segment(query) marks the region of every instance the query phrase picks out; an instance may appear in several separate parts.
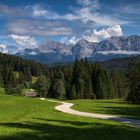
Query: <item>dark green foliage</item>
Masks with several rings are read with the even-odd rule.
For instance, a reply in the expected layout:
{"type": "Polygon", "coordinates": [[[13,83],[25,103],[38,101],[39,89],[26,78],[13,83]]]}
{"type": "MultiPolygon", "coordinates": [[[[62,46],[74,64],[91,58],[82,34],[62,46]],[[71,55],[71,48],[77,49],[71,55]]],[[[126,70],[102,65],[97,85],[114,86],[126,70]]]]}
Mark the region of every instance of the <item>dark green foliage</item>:
{"type": "Polygon", "coordinates": [[[129,87],[129,91],[128,95],[127,100],[132,102],[135,103],[140,103],[140,63],[132,62],[129,64],[128,70],[129,84],[130,84],[129,87]]]}
{"type": "Polygon", "coordinates": [[[24,77],[23,72],[19,72],[19,80],[18,78],[19,83],[23,83],[23,81],[25,81],[24,77]]]}
{"type": "Polygon", "coordinates": [[[64,83],[62,79],[56,79],[53,84],[52,89],[52,94],[54,98],[65,99],[66,95],[66,93],[64,83]]]}
{"type": "Polygon", "coordinates": [[[113,84],[113,81],[111,75],[110,77],[110,73],[102,67],[98,63],[94,64],[90,64],[86,61],[82,59],[81,61],[76,60],[73,67],[72,66],[58,67],[54,68],[50,70],[51,82],[51,89],[50,87],[49,93],[50,97],[58,98],[60,96],[60,92],[58,95],[57,89],[59,84],[58,79],[60,79],[63,81],[65,88],[66,92],[66,96],[64,96],[68,99],[96,99],[94,98],[101,99],[120,98],[124,97],[125,95],[124,91],[126,91],[125,82],[126,79],[125,78],[123,73],[124,72],[120,73],[119,80],[119,86],[116,91],[114,88],[115,84],[113,84]]]}
{"type": "Polygon", "coordinates": [[[0,86],[5,86],[6,90],[8,94],[21,94],[22,87],[29,88],[31,88],[32,84],[32,76],[38,77],[36,76],[43,74],[45,75],[47,71],[47,70],[46,66],[38,63],[36,63],[33,61],[28,61],[21,58],[9,55],[3,54],[0,53],[0,86]]]}
{"type": "Polygon", "coordinates": [[[116,98],[126,98],[126,97],[128,93],[127,80],[125,76],[123,71],[115,69],[111,72],[111,77],[113,86],[114,88],[114,92],[112,93],[114,93],[113,97],[116,98]]]}
{"type": "Polygon", "coordinates": [[[3,86],[4,82],[3,84],[3,78],[1,72],[0,75],[0,86],[3,86]]]}
{"type": "Polygon", "coordinates": [[[32,80],[32,76],[30,67],[24,67],[23,69],[24,81],[27,81],[28,82],[32,80]]]}
{"type": "Polygon", "coordinates": [[[75,85],[73,85],[71,91],[70,95],[70,99],[77,99],[78,98],[77,95],[75,85]]]}
{"type": "Polygon", "coordinates": [[[43,97],[47,97],[65,99],[100,99],[123,98],[127,98],[127,100],[134,102],[140,102],[140,64],[135,62],[129,64],[128,71],[123,71],[118,69],[114,69],[111,71],[107,70],[98,63],[92,64],[87,62],[89,61],[83,59],[75,61],[74,65],[53,67],[48,69],[45,65],[37,63],[33,61],[28,61],[18,57],[0,54],[0,86],[6,86],[8,94],[16,94],[21,95],[21,90],[24,86],[24,88],[35,88],[39,96],[43,97]],[[35,80],[33,81],[33,76],[35,80]]]}
{"type": "Polygon", "coordinates": [[[14,86],[9,84],[9,85],[6,86],[6,93],[10,95],[22,95],[22,89],[21,85],[14,86]]]}
{"type": "Polygon", "coordinates": [[[76,88],[77,98],[92,98],[94,97],[93,93],[94,95],[92,87],[91,75],[91,71],[89,63],[83,60],[79,61],[76,60],[74,65],[73,72],[73,76],[72,80],[73,78],[72,82],[75,86],[76,88]]]}
{"type": "Polygon", "coordinates": [[[37,81],[34,86],[36,87],[34,87],[38,93],[39,96],[42,97],[48,97],[48,91],[50,84],[49,83],[49,79],[48,81],[46,77],[42,75],[43,76],[39,76],[37,81]]]}
{"type": "Polygon", "coordinates": [[[92,84],[91,77],[87,76],[87,78],[85,82],[85,89],[84,94],[85,92],[84,97],[86,99],[91,99],[89,98],[93,99],[95,98],[95,97],[93,93],[92,84]]]}
{"type": "Polygon", "coordinates": [[[113,88],[111,82],[110,77],[107,71],[98,64],[95,64],[92,69],[92,77],[94,92],[97,99],[111,98],[112,90],[113,88]]]}

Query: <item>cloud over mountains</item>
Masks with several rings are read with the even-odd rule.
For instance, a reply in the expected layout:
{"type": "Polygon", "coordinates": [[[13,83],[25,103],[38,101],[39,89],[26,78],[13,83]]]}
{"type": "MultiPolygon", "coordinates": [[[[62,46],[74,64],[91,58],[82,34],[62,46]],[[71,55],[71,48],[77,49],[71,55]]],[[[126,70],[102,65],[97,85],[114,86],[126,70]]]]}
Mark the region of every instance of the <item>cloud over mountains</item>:
{"type": "Polygon", "coordinates": [[[17,43],[22,46],[27,47],[36,47],[37,44],[35,38],[28,36],[21,36],[13,34],[10,36],[16,43],[17,43]]]}
{"type": "Polygon", "coordinates": [[[103,28],[100,30],[95,30],[97,29],[91,30],[87,30],[82,37],[90,42],[98,42],[105,39],[109,38],[113,36],[122,36],[123,34],[122,30],[120,25],[113,25],[115,26],[111,26],[107,28],[103,28]]]}
{"type": "Polygon", "coordinates": [[[90,42],[98,42],[102,40],[104,40],[113,36],[122,36],[123,34],[123,33],[122,29],[120,25],[113,25],[115,26],[110,26],[106,28],[103,28],[99,30],[93,29],[95,30],[89,30],[85,31],[81,37],[79,38],[78,38],[74,36],[73,37],[69,39],[65,37],[63,38],[61,38],[60,42],[64,43],[75,44],[81,39],[84,39],[90,42]]]}
{"type": "Polygon", "coordinates": [[[0,42],[9,42],[10,45],[20,45],[25,46],[25,44],[30,47],[38,45],[44,40],[51,40],[64,42],[74,44],[82,38],[87,40],[90,42],[98,42],[112,36],[120,36],[124,34],[129,35],[134,31],[136,32],[140,32],[140,29],[136,26],[139,26],[140,21],[138,17],[140,15],[139,9],[140,3],[133,0],[128,0],[130,1],[124,0],[123,2],[115,0],[112,3],[107,1],[99,0],[76,0],[72,1],[64,2],[64,0],[60,3],[56,0],[46,1],[32,1],[28,2],[22,1],[20,4],[18,0],[13,0],[14,2],[8,1],[10,2],[0,2],[0,21],[1,19],[0,25],[2,29],[0,33],[0,36],[8,36],[4,38],[4,40],[0,39],[0,42]],[[58,7],[58,3],[60,4],[58,7]]]}

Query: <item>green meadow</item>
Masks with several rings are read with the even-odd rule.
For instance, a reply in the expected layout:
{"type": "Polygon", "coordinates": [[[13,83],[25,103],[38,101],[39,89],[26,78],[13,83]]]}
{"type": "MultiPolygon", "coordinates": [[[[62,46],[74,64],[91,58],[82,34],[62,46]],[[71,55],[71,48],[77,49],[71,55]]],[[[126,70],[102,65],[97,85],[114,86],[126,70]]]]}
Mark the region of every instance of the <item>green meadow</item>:
{"type": "Polygon", "coordinates": [[[85,111],[93,113],[107,114],[119,116],[123,117],[127,117],[131,118],[140,119],[140,105],[134,104],[129,103],[121,99],[117,99],[101,100],[90,100],[86,99],[88,100],[78,100],[68,101],[74,103],[73,109],[76,109],[81,111],[85,111]]]}
{"type": "MultiPolygon", "coordinates": [[[[0,140],[87,140],[138,140],[140,135],[140,129],[124,124],[117,122],[105,120],[82,117],[72,115],[63,113],[55,110],[54,107],[58,104],[46,101],[42,101],[38,99],[34,99],[22,97],[11,96],[4,93],[4,89],[0,88],[0,140]]],[[[112,100],[107,103],[107,100],[100,102],[102,101],[86,100],[75,100],[74,103],[76,103],[75,108],[83,111],[87,111],[91,112],[94,111],[101,113],[106,113],[113,114],[113,112],[108,112],[109,105],[106,106],[105,104],[110,104],[110,107],[118,105],[124,102],[117,100],[112,100]],[[101,109],[101,104],[103,104],[103,109],[101,109]],[[94,109],[95,106],[95,110],[94,109]]],[[[126,115],[127,114],[119,113],[117,109],[114,114],[122,115],[126,115]]],[[[131,105],[123,104],[129,108],[131,109],[131,105]]],[[[139,114],[137,112],[134,116],[139,118],[139,114]]],[[[132,113],[132,115],[128,114],[128,116],[134,117],[132,113]]]]}

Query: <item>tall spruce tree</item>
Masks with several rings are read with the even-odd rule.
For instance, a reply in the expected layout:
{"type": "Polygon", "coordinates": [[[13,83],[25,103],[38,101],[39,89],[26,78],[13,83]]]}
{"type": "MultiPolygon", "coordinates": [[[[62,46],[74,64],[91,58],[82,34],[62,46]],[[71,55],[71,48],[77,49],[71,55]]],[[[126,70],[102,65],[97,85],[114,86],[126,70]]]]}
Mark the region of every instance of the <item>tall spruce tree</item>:
{"type": "Polygon", "coordinates": [[[59,79],[56,79],[53,84],[52,90],[53,94],[52,92],[54,98],[65,99],[66,95],[66,92],[63,80],[59,79]]]}
{"type": "Polygon", "coordinates": [[[32,76],[30,67],[28,66],[29,67],[24,67],[23,69],[24,79],[25,81],[30,82],[32,80],[32,76]]]}
{"type": "Polygon", "coordinates": [[[112,90],[113,87],[112,87],[110,79],[108,72],[104,69],[97,63],[98,64],[95,64],[92,68],[92,79],[94,92],[96,96],[97,99],[110,98],[111,98],[112,90]]]}
{"type": "Polygon", "coordinates": [[[70,95],[70,99],[77,99],[77,95],[75,85],[73,85],[71,91],[70,95]]]}
{"type": "Polygon", "coordinates": [[[0,86],[3,86],[4,82],[3,83],[3,78],[1,72],[0,73],[0,86]]]}
{"type": "Polygon", "coordinates": [[[48,93],[49,87],[50,86],[46,77],[42,75],[43,76],[39,76],[37,82],[35,84],[35,88],[38,93],[39,96],[42,97],[48,97],[48,93]]]}
{"type": "Polygon", "coordinates": [[[128,70],[129,84],[130,84],[129,87],[129,91],[128,95],[127,100],[132,102],[135,103],[140,103],[140,63],[132,62],[129,64],[128,70]]]}
{"type": "Polygon", "coordinates": [[[114,69],[111,73],[111,78],[114,90],[114,93],[113,98],[126,98],[126,97],[128,93],[127,81],[125,75],[123,71],[116,69],[114,69]]]}

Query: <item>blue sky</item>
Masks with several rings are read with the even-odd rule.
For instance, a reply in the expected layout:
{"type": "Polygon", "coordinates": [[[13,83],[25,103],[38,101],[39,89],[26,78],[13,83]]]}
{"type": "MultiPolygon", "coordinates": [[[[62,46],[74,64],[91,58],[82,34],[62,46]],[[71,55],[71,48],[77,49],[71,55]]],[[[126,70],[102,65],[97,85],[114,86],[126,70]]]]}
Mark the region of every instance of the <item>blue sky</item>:
{"type": "Polygon", "coordinates": [[[129,35],[140,35],[140,0],[0,0],[0,25],[1,29],[0,34],[0,43],[4,43],[8,45],[13,45],[25,47],[37,47],[42,41],[47,40],[54,40],[63,42],[76,43],[79,39],[83,38],[89,41],[94,42],[102,40],[112,36],[129,35]]]}

